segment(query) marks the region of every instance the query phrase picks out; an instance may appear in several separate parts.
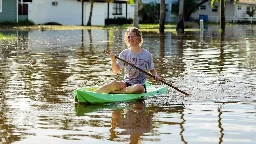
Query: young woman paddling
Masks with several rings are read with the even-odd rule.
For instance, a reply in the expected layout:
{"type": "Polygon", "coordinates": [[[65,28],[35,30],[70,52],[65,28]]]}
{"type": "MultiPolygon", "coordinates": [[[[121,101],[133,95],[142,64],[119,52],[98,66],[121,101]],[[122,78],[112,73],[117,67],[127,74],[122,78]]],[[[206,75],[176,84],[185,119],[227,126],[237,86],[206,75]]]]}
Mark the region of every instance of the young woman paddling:
{"type": "MultiPolygon", "coordinates": [[[[117,81],[115,80],[101,87],[94,92],[103,93],[124,93],[128,94],[133,93],[142,93],[146,92],[146,88],[145,84],[146,80],[146,74],[133,67],[130,65],[123,62],[119,60],[116,60],[115,55],[111,51],[109,55],[110,56],[112,63],[112,69],[115,74],[119,73],[121,69],[124,69],[125,74],[124,79],[123,81],[117,81]]],[[[143,42],[142,34],[138,28],[134,27],[129,27],[125,33],[125,36],[124,40],[128,48],[122,51],[119,55],[120,58],[130,63],[143,70],[148,71],[154,76],[156,80],[159,80],[160,78],[156,71],[155,72],[154,65],[152,55],[148,50],[142,48],[141,46],[143,42]]]]}

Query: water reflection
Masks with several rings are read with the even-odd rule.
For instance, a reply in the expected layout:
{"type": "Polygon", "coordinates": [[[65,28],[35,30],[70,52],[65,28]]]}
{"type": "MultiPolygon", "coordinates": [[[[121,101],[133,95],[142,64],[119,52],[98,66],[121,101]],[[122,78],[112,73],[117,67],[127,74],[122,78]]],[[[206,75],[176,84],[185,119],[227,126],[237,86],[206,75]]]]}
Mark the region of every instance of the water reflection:
{"type": "Polygon", "coordinates": [[[144,133],[148,133],[150,132],[152,128],[152,124],[153,112],[151,111],[146,111],[145,105],[144,102],[136,102],[132,103],[129,103],[124,110],[114,110],[112,113],[111,129],[110,130],[111,135],[109,139],[109,140],[113,140],[118,138],[119,136],[124,135],[129,135],[130,142],[128,143],[135,144],[140,143],[141,136],[145,135],[144,134],[144,133]],[[120,130],[117,129],[119,128],[120,130]]]}
{"type": "MultiPolygon", "coordinates": [[[[183,134],[185,130],[184,126],[185,122],[184,113],[184,105],[174,105],[170,107],[161,107],[163,108],[157,107],[147,106],[144,101],[135,101],[131,102],[118,104],[93,105],[88,105],[79,103],[75,104],[76,115],[81,117],[80,120],[84,118],[85,121],[87,117],[98,118],[105,116],[99,116],[104,113],[107,117],[110,116],[109,136],[107,139],[111,141],[128,142],[132,144],[135,144],[143,142],[150,141],[158,142],[161,140],[157,136],[161,134],[171,134],[171,132],[161,132],[159,124],[164,125],[168,125],[171,127],[177,125],[180,127],[180,139],[186,144],[185,138],[183,134]],[[162,118],[158,117],[159,114],[167,113],[162,118]]],[[[87,123],[92,127],[97,127],[102,123],[99,118],[96,123],[87,123]]],[[[101,139],[105,139],[102,136],[101,139]]]]}
{"type": "Polygon", "coordinates": [[[223,142],[224,134],[224,129],[222,125],[222,119],[221,114],[222,116],[222,109],[221,111],[222,107],[221,105],[218,109],[218,114],[219,112],[218,117],[218,126],[220,130],[220,134],[219,143],[220,144],[223,142]]]}

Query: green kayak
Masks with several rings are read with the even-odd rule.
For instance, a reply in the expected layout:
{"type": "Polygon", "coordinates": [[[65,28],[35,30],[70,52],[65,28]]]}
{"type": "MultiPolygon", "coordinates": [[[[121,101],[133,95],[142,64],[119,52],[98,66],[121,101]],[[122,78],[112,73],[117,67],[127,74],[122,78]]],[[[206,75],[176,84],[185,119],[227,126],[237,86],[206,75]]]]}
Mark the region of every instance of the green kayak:
{"type": "Polygon", "coordinates": [[[89,87],[89,86],[77,89],[74,92],[74,97],[75,101],[79,102],[96,103],[103,103],[120,102],[131,101],[133,100],[144,99],[146,98],[159,96],[164,94],[167,93],[168,89],[168,86],[158,85],[151,85],[147,83],[146,85],[147,91],[147,93],[135,94],[115,94],[97,93],[93,91],[99,87],[89,87]]]}

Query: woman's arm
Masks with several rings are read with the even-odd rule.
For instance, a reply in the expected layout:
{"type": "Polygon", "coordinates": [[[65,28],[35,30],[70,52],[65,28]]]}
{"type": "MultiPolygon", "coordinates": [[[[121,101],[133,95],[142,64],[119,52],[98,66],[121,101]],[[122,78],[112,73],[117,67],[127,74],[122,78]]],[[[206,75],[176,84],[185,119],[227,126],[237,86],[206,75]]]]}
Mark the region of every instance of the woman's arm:
{"type": "Polygon", "coordinates": [[[114,73],[114,74],[118,74],[120,70],[120,69],[117,64],[116,61],[115,54],[111,52],[110,52],[109,56],[110,56],[112,64],[110,65],[112,65],[112,69],[114,73]]]}

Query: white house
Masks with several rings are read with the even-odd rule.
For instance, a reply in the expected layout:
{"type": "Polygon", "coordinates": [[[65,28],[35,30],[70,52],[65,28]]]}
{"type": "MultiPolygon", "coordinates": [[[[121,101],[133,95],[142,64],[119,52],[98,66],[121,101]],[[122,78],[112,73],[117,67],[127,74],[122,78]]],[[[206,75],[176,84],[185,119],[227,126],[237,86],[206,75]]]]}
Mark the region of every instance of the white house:
{"type": "MultiPolygon", "coordinates": [[[[82,24],[86,25],[88,21],[89,17],[91,4],[89,0],[84,0],[84,5],[82,6],[83,3],[79,0],[34,0],[28,4],[28,19],[32,21],[36,24],[42,24],[50,22],[55,22],[64,25],[82,25],[82,24]],[[81,12],[83,8],[83,13],[81,12]]],[[[118,17],[129,18],[133,19],[134,13],[134,6],[127,4],[126,0],[114,0],[114,2],[109,4],[104,0],[94,0],[94,1],[91,24],[93,25],[97,25],[101,26],[105,25],[105,19],[110,18],[118,17]]]]}
{"type": "MultiPolygon", "coordinates": [[[[249,16],[247,14],[246,15],[247,11],[251,11],[254,8],[256,8],[256,0],[239,0],[239,3],[235,5],[232,2],[228,1],[226,2],[225,15],[226,22],[233,22],[250,20],[249,16]]],[[[216,3],[215,8],[212,8],[211,5],[211,1],[209,1],[199,7],[199,10],[191,15],[191,20],[197,20],[202,19],[207,22],[219,22],[220,20],[220,7],[219,3],[216,3]]],[[[256,20],[256,13],[252,19],[255,20],[256,20]]]]}

